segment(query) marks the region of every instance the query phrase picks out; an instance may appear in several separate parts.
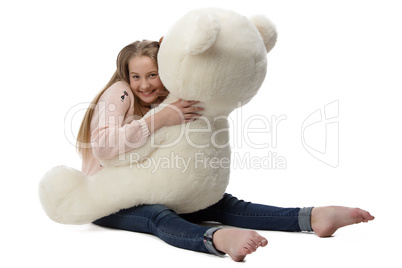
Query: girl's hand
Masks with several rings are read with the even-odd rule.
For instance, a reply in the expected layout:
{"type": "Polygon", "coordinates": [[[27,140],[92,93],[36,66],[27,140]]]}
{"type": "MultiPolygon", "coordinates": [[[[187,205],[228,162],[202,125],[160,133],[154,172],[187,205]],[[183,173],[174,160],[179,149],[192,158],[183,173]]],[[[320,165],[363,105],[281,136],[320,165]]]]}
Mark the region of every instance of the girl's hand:
{"type": "Polygon", "coordinates": [[[164,109],[159,112],[163,117],[165,121],[165,126],[178,125],[178,124],[187,123],[193,121],[197,119],[202,115],[197,113],[205,108],[197,106],[192,106],[200,102],[198,101],[184,101],[180,99],[175,102],[170,104],[164,109]]]}
{"type": "Polygon", "coordinates": [[[197,106],[192,106],[200,102],[198,101],[184,101],[180,99],[175,102],[168,105],[163,109],[152,116],[146,118],[145,120],[151,133],[152,133],[164,126],[168,126],[177,125],[194,121],[199,118],[202,114],[196,113],[203,110],[205,108],[197,106]]]}

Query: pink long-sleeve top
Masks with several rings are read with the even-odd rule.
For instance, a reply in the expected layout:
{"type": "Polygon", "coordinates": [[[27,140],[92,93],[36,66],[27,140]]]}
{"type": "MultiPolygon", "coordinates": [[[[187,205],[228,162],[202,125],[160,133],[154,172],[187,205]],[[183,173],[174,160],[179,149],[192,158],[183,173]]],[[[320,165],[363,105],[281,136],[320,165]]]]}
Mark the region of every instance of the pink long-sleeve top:
{"type": "Polygon", "coordinates": [[[150,134],[147,124],[144,119],[134,120],[134,96],[128,84],[120,81],[115,83],[103,93],[95,109],[91,122],[91,145],[92,149],[87,157],[83,157],[82,162],[82,171],[88,175],[92,175],[101,170],[100,160],[109,159],[137,148],[141,147],[147,140],[150,134]]]}

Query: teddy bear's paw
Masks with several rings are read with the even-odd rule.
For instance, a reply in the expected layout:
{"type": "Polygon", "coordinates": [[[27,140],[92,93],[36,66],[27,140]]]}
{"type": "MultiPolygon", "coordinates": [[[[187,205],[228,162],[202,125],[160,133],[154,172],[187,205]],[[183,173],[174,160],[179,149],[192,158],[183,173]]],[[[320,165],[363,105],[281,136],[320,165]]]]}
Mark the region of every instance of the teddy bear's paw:
{"type": "Polygon", "coordinates": [[[81,200],[86,196],[82,194],[86,181],[86,175],[80,171],[64,166],[58,166],[47,172],[40,182],[39,187],[39,197],[42,205],[47,215],[53,220],[60,223],[80,223],[80,212],[79,214],[80,205],[86,204],[88,200],[81,200]]]}

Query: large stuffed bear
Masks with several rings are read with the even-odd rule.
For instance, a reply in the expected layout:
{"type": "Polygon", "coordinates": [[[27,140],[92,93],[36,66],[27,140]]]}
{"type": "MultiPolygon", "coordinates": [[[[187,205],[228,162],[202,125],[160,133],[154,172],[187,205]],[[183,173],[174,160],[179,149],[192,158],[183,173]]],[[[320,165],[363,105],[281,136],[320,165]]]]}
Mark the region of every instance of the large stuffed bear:
{"type": "Polygon", "coordinates": [[[245,17],[231,11],[209,8],[191,11],[173,25],[169,32],[165,35],[158,55],[159,73],[163,83],[170,93],[164,102],[148,114],[157,112],[168,104],[180,99],[201,101],[199,105],[204,107],[203,116],[197,120],[186,124],[164,127],[153,134],[145,145],[128,153],[103,163],[104,168],[93,176],[87,176],[80,171],[64,166],[55,167],[46,174],[39,184],[39,195],[44,210],[51,219],[57,222],[69,224],[84,224],[126,208],[142,204],[163,204],[179,213],[189,213],[208,207],[221,199],[229,182],[231,150],[230,152],[228,115],[235,109],[249,102],[257,92],[265,78],[267,65],[266,55],[276,43],[276,30],[265,16],[257,16],[250,20],[245,17]]]}

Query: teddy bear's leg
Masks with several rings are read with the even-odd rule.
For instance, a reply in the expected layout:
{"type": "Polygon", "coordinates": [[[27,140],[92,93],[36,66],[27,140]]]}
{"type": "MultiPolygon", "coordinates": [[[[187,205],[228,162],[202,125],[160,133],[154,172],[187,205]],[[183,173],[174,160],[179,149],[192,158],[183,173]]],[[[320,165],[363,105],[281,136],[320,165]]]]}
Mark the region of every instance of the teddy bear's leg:
{"type": "Polygon", "coordinates": [[[58,166],[47,172],[40,182],[39,187],[39,197],[42,205],[47,215],[54,221],[62,223],[72,223],[77,224],[86,223],[85,217],[80,206],[84,206],[88,202],[85,199],[85,190],[87,179],[85,174],[80,171],[64,166],[58,166]]]}

